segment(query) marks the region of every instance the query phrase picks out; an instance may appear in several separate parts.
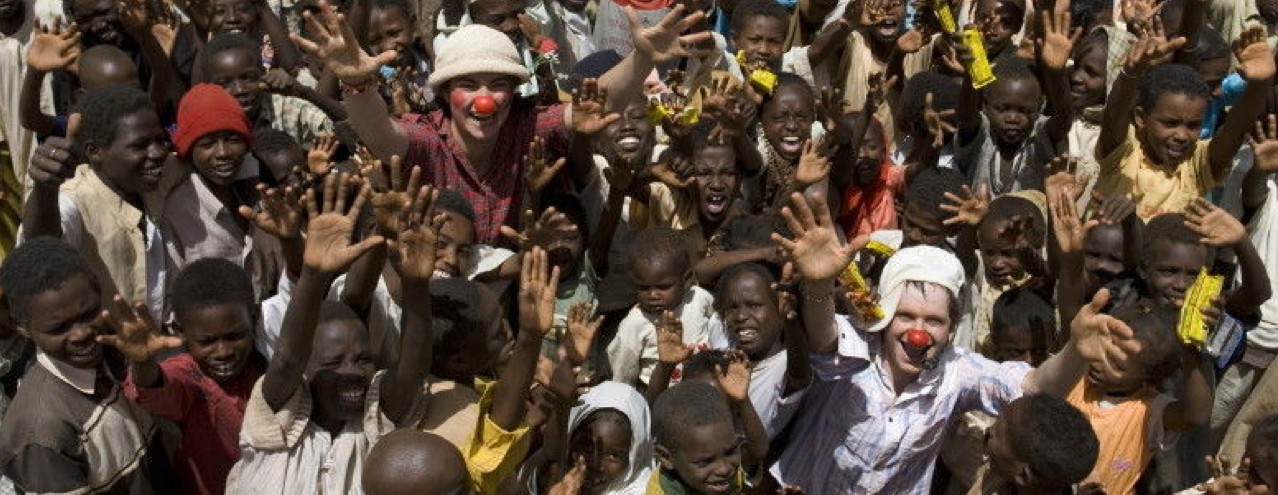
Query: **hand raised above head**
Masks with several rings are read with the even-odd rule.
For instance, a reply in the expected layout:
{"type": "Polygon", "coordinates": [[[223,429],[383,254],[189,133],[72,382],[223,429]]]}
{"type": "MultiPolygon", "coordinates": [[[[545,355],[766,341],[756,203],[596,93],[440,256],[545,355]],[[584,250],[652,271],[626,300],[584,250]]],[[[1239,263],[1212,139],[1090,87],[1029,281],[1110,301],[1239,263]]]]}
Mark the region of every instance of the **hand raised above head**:
{"type": "Polygon", "coordinates": [[[372,235],[357,243],[352,242],[356,218],[371,192],[368,185],[350,174],[330,174],[324,178],[323,198],[318,198],[314,189],[308,190],[305,196],[308,213],[307,233],[303,257],[304,266],[321,273],[336,274],[346,270],[360,255],[377,245],[384,243],[384,238],[379,235],[372,235]],[[347,208],[347,198],[350,188],[360,187],[359,191],[347,208]]]}
{"type": "Polygon", "coordinates": [[[326,1],[319,2],[320,14],[314,15],[305,10],[303,14],[311,38],[304,38],[295,34],[289,36],[301,50],[323,61],[326,68],[342,81],[351,84],[364,84],[379,76],[378,72],[382,66],[389,65],[398,55],[393,49],[370,57],[360,45],[357,37],[343,15],[326,1]]]}

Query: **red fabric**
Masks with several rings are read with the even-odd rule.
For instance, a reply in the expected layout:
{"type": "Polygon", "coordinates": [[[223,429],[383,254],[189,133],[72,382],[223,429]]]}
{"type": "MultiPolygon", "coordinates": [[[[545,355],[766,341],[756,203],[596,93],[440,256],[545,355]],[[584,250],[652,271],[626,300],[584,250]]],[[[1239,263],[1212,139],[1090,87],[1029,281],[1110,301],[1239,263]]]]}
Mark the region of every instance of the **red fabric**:
{"type": "Polygon", "coordinates": [[[187,159],[190,149],[199,138],[208,134],[219,131],[232,131],[241,135],[251,147],[252,134],[247,118],[237,101],[224,89],[218,85],[203,83],[190,88],[180,101],[177,118],[177,129],[173,137],[180,158],[187,159]]]}
{"type": "MultiPolygon", "coordinates": [[[[897,228],[895,196],[904,192],[904,177],[905,167],[891,164],[886,152],[880,167],[880,175],[873,185],[863,188],[851,183],[843,191],[843,200],[837,220],[848,239],[879,230],[897,228]]],[[[884,136],[884,144],[882,149],[887,150],[887,142],[884,136]]]]}
{"type": "Polygon", "coordinates": [[[570,134],[563,117],[566,106],[562,104],[545,107],[530,107],[517,103],[511,110],[498,135],[489,170],[482,176],[474,170],[459,144],[450,139],[451,120],[439,110],[426,114],[404,114],[398,122],[409,136],[410,144],[405,159],[405,173],[413,166],[421,166],[425,181],[434,186],[455,190],[469,200],[475,212],[475,242],[492,245],[500,240],[501,225],[517,226],[524,156],[534,136],[544,137],[549,157],[566,157],[570,141],[570,134]]]}
{"type": "Polygon", "coordinates": [[[201,372],[197,363],[188,353],[183,353],[159,363],[163,376],[163,385],[154,388],[136,387],[131,371],[125,383],[125,395],[150,412],[175,422],[182,429],[183,439],[175,454],[175,466],[184,493],[203,495],[220,495],[224,493],[227,475],[240,456],[238,440],[245,409],[253,387],[263,371],[251,361],[239,377],[226,384],[219,384],[201,372]]]}

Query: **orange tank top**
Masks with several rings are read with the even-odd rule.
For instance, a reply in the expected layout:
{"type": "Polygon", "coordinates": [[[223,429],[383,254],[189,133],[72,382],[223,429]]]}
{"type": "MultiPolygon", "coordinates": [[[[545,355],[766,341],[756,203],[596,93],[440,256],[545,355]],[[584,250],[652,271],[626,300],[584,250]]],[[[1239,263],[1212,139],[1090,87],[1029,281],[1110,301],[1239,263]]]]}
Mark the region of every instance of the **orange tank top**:
{"type": "Polygon", "coordinates": [[[1148,425],[1151,406],[1157,393],[1153,388],[1147,387],[1112,407],[1103,408],[1101,404],[1103,394],[1083,378],[1069,394],[1066,400],[1079,409],[1090,421],[1099,441],[1099,452],[1096,464],[1087,480],[1101,483],[1109,495],[1129,495],[1134,493],[1134,487],[1155,453],[1155,446],[1149,444],[1148,425]]]}

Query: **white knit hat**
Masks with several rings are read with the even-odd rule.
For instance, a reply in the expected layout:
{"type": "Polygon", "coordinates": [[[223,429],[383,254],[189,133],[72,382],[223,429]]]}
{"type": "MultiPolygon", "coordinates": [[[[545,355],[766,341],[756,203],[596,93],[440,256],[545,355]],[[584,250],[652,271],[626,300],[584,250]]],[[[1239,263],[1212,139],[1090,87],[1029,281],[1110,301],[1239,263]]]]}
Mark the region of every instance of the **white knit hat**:
{"type": "Polygon", "coordinates": [[[436,69],[429,75],[428,84],[438,95],[444,83],[459,76],[482,73],[491,73],[509,75],[519,79],[521,83],[526,82],[531,75],[523,64],[516,46],[508,36],[499,31],[483,25],[471,24],[458,29],[445,40],[436,56],[436,69]]]}
{"type": "Polygon", "coordinates": [[[890,257],[881,273],[878,290],[880,297],[879,304],[886,317],[868,328],[872,332],[881,331],[891,323],[903,294],[911,281],[933,283],[946,288],[957,301],[966,277],[963,265],[952,253],[932,246],[923,245],[905,248],[898,251],[890,257]]]}

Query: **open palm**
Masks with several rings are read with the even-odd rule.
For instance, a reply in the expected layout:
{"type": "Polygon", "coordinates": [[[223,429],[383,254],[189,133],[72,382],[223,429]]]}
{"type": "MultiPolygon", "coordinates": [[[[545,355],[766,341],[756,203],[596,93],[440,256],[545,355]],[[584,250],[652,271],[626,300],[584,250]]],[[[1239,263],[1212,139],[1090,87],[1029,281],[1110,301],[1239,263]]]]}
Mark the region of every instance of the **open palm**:
{"type": "Polygon", "coordinates": [[[853,246],[844,246],[840,244],[824,196],[818,193],[807,197],[795,192],[791,197],[791,207],[783,208],[782,215],[795,237],[791,240],[774,233],[772,237],[787,253],[802,277],[808,280],[820,280],[831,279],[840,273],[851,261],[857,249],[853,246]]]}
{"type": "Polygon", "coordinates": [[[80,54],[80,34],[75,24],[63,28],[61,19],[57,19],[53,27],[39,26],[33,31],[26,58],[28,66],[36,70],[46,72],[65,69],[76,62],[80,54]]]}
{"type": "Polygon", "coordinates": [[[635,50],[645,55],[654,63],[658,64],[690,55],[688,47],[711,39],[711,35],[707,30],[686,35],[682,35],[706,17],[703,12],[686,13],[686,8],[682,5],[678,5],[652,27],[644,28],[633,8],[627,7],[626,12],[631,27],[635,50]]]}
{"type": "Polygon", "coordinates": [[[180,348],[184,343],[181,337],[160,335],[157,326],[144,302],[138,302],[131,306],[118,294],[113,301],[113,308],[109,311],[104,310],[102,315],[114,330],[114,334],[97,336],[98,343],[114,347],[132,362],[138,363],[151,361],[160,353],[167,350],[180,348]]]}
{"type": "Polygon", "coordinates": [[[304,38],[298,35],[290,35],[300,49],[323,61],[328,69],[341,80],[350,83],[365,82],[377,74],[381,66],[391,63],[398,56],[394,50],[387,51],[372,57],[360,47],[358,39],[343,15],[327,2],[319,2],[321,11],[318,17],[308,12],[303,13],[312,39],[304,38]]]}
{"type": "Polygon", "coordinates": [[[371,236],[356,244],[352,244],[355,221],[366,199],[370,193],[368,185],[364,184],[348,209],[345,204],[348,188],[360,182],[347,174],[330,174],[325,178],[323,204],[318,203],[314,190],[307,191],[306,200],[309,216],[303,260],[306,267],[324,273],[338,273],[345,270],[358,257],[376,245],[385,242],[381,236],[371,236]]]}

